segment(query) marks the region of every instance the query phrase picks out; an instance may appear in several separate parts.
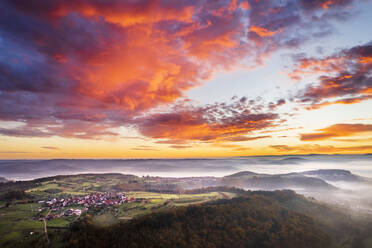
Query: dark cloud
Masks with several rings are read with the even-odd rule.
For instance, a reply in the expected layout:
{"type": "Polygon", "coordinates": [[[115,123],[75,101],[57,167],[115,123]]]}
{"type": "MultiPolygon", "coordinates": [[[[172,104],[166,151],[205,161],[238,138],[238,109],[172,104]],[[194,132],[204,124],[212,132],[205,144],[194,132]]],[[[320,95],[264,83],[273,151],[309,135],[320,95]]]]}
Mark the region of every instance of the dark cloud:
{"type": "Polygon", "coordinates": [[[259,1],[251,0],[250,3],[251,9],[249,18],[250,24],[248,35],[249,39],[255,44],[255,48],[256,58],[258,62],[262,62],[262,59],[272,52],[280,48],[295,48],[308,41],[314,38],[320,38],[335,32],[331,22],[333,20],[344,20],[348,18],[352,15],[352,10],[351,5],[353,1],[270,1],[259,1]]]}
{"type": "Polygon", "coordinates": [[[278,107],[283,105],[287,102],[286,101],[285,99],[279,99],[276,103],[270,102],[269,104],[269,108],[273,110],[274,110],[278,107]]]}
{"type": "Polygon", "coordinates": [[[350,0],[307,0],[300,0],[301,4],[303,5],[305,9],[309,10],[320,9],[338,8],[342,8],[349,5],[354,1],[350,0]]]}

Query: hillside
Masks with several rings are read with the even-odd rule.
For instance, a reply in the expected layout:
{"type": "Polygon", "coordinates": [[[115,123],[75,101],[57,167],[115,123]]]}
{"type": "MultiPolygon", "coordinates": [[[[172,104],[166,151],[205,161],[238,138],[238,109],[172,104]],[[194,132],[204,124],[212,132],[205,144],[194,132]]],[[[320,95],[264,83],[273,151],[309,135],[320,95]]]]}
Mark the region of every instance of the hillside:
{"type": "MultiPolygon", "coordinates": [[[[70,208],[85,210],[77,217],[71,215],[56,217],[46,221],[48,229],[48,235],[53,247],[270,247],[317,247],[368,248],[364,244],[369,244],[371,216],[322,203],[312,198],[301,196],[290,190],[278,191],[245,191],[241,189],[223,186],[197,188],[189,190],[181,189],[186,185],[195,185],[222,184],[223,180],[248,180],[255,176],[263,180],[271,180],[276,177],[282,177],[286,180],[296,178],[308,178],[301,175],[262,175],[249,172],[243,172],[223,178],[204,177],[196,178],[137,177],[132,175],[112,174],[90,174],[52,177],[20,182],[11,182],[0,184],[0,239],[2,247],[47,247],[42,220],[51,214],[56,216],[70,208]],[[117,205],[106,206],[92,205],[86,210],[77,203],[65,207],[49,206],[44,202],[54,199],[70,199],[98,194],[120,194],[124,192],[127,197],[140,200],[117,205]],[[153,192],[140,190],[153,188],[153,192]],[[51,212],[52,207],[58,209],[51,212]],[[176,193],[169,193],[176,189],[176,193]]],[[[309,177],[309,182],[326,183],[321,179],[309,177]]]]}
{"type": "Polygon", "coordinates": [[[316,170],[303,172],[298,174],[302,175],[315,177],[328,181],[339,181],[358,182],[363,182],[365,179],[362,177],[351,173],[350,171],[337,169],[322,169],[320,170],[316,170]]]}
{"type": "MultiPolygon", "coordinates": [[[[89,217],[74,225],[64,238],[64,247],[157,247],[161,248],[172,247],[217,247],[252,247],[305,248],[330,247],[331,243],[330,237],[318,227],[312,218],[293,211],[283,206],[272,196],[252,195],[229,200],[221,200],[196,206],[183,207],[141,217],[130,222],[104,228],[93,225],[89,217]]],[[[275,194],[280,195],[281,191],[275,194]]]]}
{"type": "Polygon", "coordinates": [[[307,176],[304,174],[295,173],[285,174],[276,174],[272,175],[266,174],[259,174],[247,171],[244,171],[222,178],[222,184],[226,186],[231,186],[244,188],[249,189],[276,190],[274,189],[296,189],[319,190],[335,190],[336,188],[323,180],[319,178],[307,176]]]}
{"type": "Polygon", "coordinates": [[[64,247],[177,247],[209,247],[213,248],[222,247],[268,247],[299,248],[303,247],[352,248],[369,248],[370,237],[368,233],[372,232],[371,219],[362,217],[358,218],[351,217],[348,213],[307,198],[290,191],[252,191],[242,192],[239,197],[229,200],[225,199],[196,205],[168,209],[155,213],[138,217],[128,222],[123,222],[108,226],[97,225],[92,217],[88,216],[75,224],[66,233],[53,235],[51,241],[64,247]]]}

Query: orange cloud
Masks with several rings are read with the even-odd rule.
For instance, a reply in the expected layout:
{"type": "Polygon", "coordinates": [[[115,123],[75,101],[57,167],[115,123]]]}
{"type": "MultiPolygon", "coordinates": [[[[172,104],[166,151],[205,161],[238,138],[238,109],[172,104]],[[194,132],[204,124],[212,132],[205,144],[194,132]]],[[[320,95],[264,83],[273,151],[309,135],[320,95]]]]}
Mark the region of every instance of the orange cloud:
{"type": "Polygon", "coordinates": [[[321,107],[333,104],[352,104],[371,99],[372,95],[372,78],[370,72],[372,69],[372,45],[369,43],[364,45],[354,47],[350,49],[345,49],[338,53],[321,59],[300,57],[296,59],[295,68],[289,73],[289,77],[296,80],[301,80],[304,75],[319,75],[319,84],[310,84],[302,91],[298,93],[298,101],[304,104],[307,109],[317,109],[321,107]]]}
{"type": "Polygon", "coordinates": [[[372,95],[366,95],[368,96],[364,96],[352,98],[347,98],[339,100],[331,101],[325,101],[321,103],[317,104],[313,104],[307,107],[306,108],[306,109],[311,110],[318,109],[325,106],[337,104],[354,104],[359,103],[365,100],[372,99],[372,95]]]}
{"type": "Polygon", "coordinates": [[[372,132],[372,125],[370,124],[336,124],[322,129],[316,130],[319,132],[313,133],[309,133],[301,134],[301,140],[304,141],[323,140],[336,137],[343,137],[352,136],[356,134],[370,132],[372,132]]]}
{"type": "Polygon", "coordinates": [[[185,6],[182,8],[178,8],[160,4],[156,1],[147,1],[147,3],[141,2],[128,2],[116,3],[112,1],[108,1],[107,3],[100,3],[97,1],[80,1],[75,3],[66,1],[58,1],[45,13],[47,16],[55,18],[61,18],[66,16],[72,12],[77,12],[87,17],[98,18],[103,17],[105,21],[121,25],[125,27],[140,24],[150,24],[165,20],[175,20],[179,21],[190,22],[193,14],[193,6],[185,6]]]}
{"type": "Polygon", "coordinates": [[[352,1],[350,0],[303,0],[302,2],[307,8],[314,9],[312,8],[318,9],[329,10],[329,9],[334,7],[349,6],[352,1]]]}
{"type": "Polygon", "coordinates": [[[248,1],[244,1],[240,3],[240,6],[242,9],[249,10],[251,7],[248,1]]]}
{"type": "Polygon", "coordinates": [[[301,80],[304,76],[309,75],[311,75],[323,73],[330,73],[335,72],[346,69],[346,66],[347,58],[337,58],[330,57],[323,59],[307,58],[303,58],[299,60],[292,71],[288,73],[289,77],[295,80],[301,80]]]}
{"type": "Polygon", "coordinates": [[[328,9],[330,5],[334,4],[335,1],[333,0],[326,0],[328,1],[324,1],[324,2],[320,4],[323,9],[328,9]]]}
{"type": "MultiPolygon", "coordinates": [[[[62,20],[72,13],[77,12],[98,24],[102,17],[106,25],[114,24],[122,27],[114,27],[118,39],[112,40],[100,48],[99,52],[91,51],[95,54],[81,54],[79,60],[84,62],[84,66],[77,68],[74,64],[66,70],[79,82],[78,88],[79,93],[96,99],[109,105],[124,109],[129,115],[152,108],[160,104],[173,102],[182,95],[184,91],[196,86],[201,82],[209,78],[213,70],[213,65],[231,65],[244,55],[239,47],[241,35],[244,31],[240,15],[231,13],[237,8],[237,3],[231,2],[231,11],[223,14],[220,18],[203,24],[193,19],[199,15],[201,10],[197,6],[189,5],[168,5],[149,0],[146,4],[131,3],[117,4],[113,1],[105,5],[95,1],[85,1],[81,3],[73,4],[61,2],[53,9],[47,13],[62,20]],[[159,23],[176,25],[177,31],[169,30],[167,26],[162,27],[159,23]]],[[[103,34],[99,39],[104,39],[105,32],[103,34]]]]}
{"type": "Polygon", "coordinates": [[[220,141],[224,142],[229,141],[245,141],[269,137],[267,136],[250,137],[241,136],[252,132],[275,126],[278,118],[278,114],[254,111],[254,106],[242,99],[230,104],[223,103],[219,104],[209,105],[203,107],[181,106],[176,106],[172,112],[155,114],[137,120],[138,124],[138,128],[142,135],[153,138],[160,139],[168,139],[168,141],[158,141],[162,143],[173,143],[177,144],[179,140],[200,141],[220,141]]]}
{"type": "MultiPolygon", "coordinates": [[[[277,116],[271,112],[286,101],[273,103],[267,113],[235,113],[222,119],[213,119],[211,115],[192,116],[194,111],[185,110],[179,118],[190,123],[181,125],[163,122],[151,115],[160,125],[153,132],[143,116],[158,107],[171,104],[184,95],[187,90],[200,85],[211,77],[217,71],[230,69],[239,63],[255,66],[262,63],[262,59],[278,49],[296,47],[317,34],[319,23],[332,29],[332,20],[338,17],[338,4],[329,5],[326,15],[314,8],[318,3],[288,2],[278,5],[277,1],[245,1],[241,0],[221,1],[161,1],[155,0],[137,1],[93,0],[67,1],[61,0],[32,2],[27,0],[3,0],[1,4],[0,13],[2,36],[2,43],[8,48],[0,66],[1,77],[0,82],[0,120],[23,122],[24,128],[2,128],[0,133],[10,136],[25,137],[46,137],[55,136],[98,139],[104,137],[118,137],[117,128],[123,126],[138,125],[142,133],[152,137],[175,139],[206,140],[215,138],[219,135],[224,138],[243,135],[253,130],[269,127],[277,116]],[[196,122],[192,124],[192,118],[197,118],[196,122]],[[137,124],[140,119],[146,123],[137,124]],[[8,23],[10,16],[13,21],[8,23]]],[[[361,64],[369,64],[367,53],[360,58],[361,64]]]]}
{"type": "Polygon", "coordinates": [[[250,26],[249,29],[251,32],[255,32],[257,34],[261,37],[269,37],[274,35],[278,32],[274,31],[271,31],[266,29],[262,27],[256,26],[250,26]]]}
{"type": "Polygon", "coordinates": [[[354,153],[362,153],[371,152],[372,150],[372,146],[367,145],[365,146],[357,146],[343,147],[327,146],[323,146],[316,144],[312,144],[314,145],[299,145],[295,146],[281,145],[275,145],[269,146],[273,149],[274,149],[280,153],[289,154],[287,153],[298,154],[320,153],[326,154],[331,153],[343,153],[347,152],[354,153]]]}
{"type": "Polygon", "coordinates": [[[219,124],[215,123],[209,123],[202,119],[200,121],[194,112],[182,112],[177,114],[158,115],[149,120],[149,123],[141,126],[140,131],[143,135],[154,138],[166,138],[190,140],[199,140],[201,141],[216,140],[222,137],[232,137],[254,131],[269,127],[275,116],[270,114],[266,115],[247,115],[240,118],[228,120],[224,123],[219,124]]]}
{"type": "Polygon", "coordinates": [[[240,142],[256,140],[261,139],[267,138],[271,138],[271,136],[266,135],[264,136],[237,136],[226,138],[223,139],[223,141],[240,142]]]}

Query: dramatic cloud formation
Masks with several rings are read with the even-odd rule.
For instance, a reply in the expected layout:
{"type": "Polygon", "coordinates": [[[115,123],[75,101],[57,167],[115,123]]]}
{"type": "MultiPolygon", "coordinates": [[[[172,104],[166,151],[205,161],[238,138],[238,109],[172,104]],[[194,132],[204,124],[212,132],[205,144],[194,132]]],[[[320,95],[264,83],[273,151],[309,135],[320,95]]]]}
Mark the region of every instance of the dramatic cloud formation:
{"type": "Polygon", "coordinates": [[[356,134],[368,132],[372,132],[372,125],[370,124],[336,124],[322,129],[316,130],[319,131],[315,133],[311,133],[301,134],[301,140],[304,141],[323,140],[336,137],[343,137],[352,136],[356,134]]]}
{"type": "Polygon", "coordinates": [[[138,129],[142,135],[153,138],[160,139],[167,139],[161,143],[182,144],[185,140],[204,141],[206,142],[219,140],[224,141],[244,141],[268,137],[267,136],[255,137],[244,137],[242,135],[277,125],[280,120],[278,115],[274,113],[265,112],[264,106],[257,104],[253,100],[249,101],[243,96],[229,104],[223,103],[217,103],[204,106],[180,105],[174,106],[173,112],[165,113],[159,113],[136,119],[138,129]]]}
{"type": "Polygon", "coordinates": [[[315,58],[297,57],[296,67],[289,75],[294,79],[301,80],[302,76],[308,74],[320,74],[319,79],[319,83],[310,85],[298,95],[300,102],[305,103],[309,109],[316,109],[326,105],[337,104],[351,104],[370,99],[372,98],[372,42],[368,44],[341,51],[333,55],[320,59],[315,58]]]}
{"type": "MultiPolygon", "coordinates": [[[[8,128],[0,128],[0,135],[23,137],[45,137],[56,136],[100,139],[106,136],[117,136],[115,128],[132,124],[134,119],[158,106],[173,103],[189,89],[199,85],[212,76],[214,71],[230,69],[238,63],[257,64],[278,49],[296,47],[313,38],[320,37],[333,32],[331,23],[335,20],[344,20],[352,13],[351,0],[327,1],[222,0],[188,1],[142,0],[135,1],[95,0],[59,0],[49,1],[5,0],[0,3],[0,98],[0,120],[17,122],[24,125],[8,128]]],[[[214,120],[206,111],[211,111],[201,107],[190,112],[183,110],[170,114],[160,114],[142,119],[145,123],[136,124],[144,135],[160,138],[178,138],[208,140],[220,135],[233,136],[269,126],[276,115],[239,113],[214,120]],[[177,135],[175,131],[167,131],[166,127],[177,127],[183,131],[177,135]],[[150,120],[159,125],[153,132],[149,127],[150,120]],[[192,128],[200,128],[200,133],[194,134],[192,128]],[[185,127],[178,123],[189,123],[185,127]]],[[[303,102],[315,94],[310,90],[304,96],[303,102]]],[[[367,56],[359,62],[370,64],[367,56]]],[[[272,108],[283,103],[278,101],[272,108]]]]}

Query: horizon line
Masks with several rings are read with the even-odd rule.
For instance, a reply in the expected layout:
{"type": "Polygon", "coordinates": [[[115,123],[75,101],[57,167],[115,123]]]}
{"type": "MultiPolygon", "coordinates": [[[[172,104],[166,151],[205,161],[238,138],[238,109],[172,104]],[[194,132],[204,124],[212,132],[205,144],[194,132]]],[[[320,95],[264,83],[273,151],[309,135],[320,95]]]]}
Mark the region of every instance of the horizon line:
{"type": "Polygon", "coordinates": [[[372,155],[372,153],[306,153],[302,154],[284,154],[262,155],[258,155],[236,156],[231,156],[209,157],[185,157],[181,158],[177,157],[167,157],[169,158],[164,157],[154,158],[24,158],[20,159],[14,158],[0,158],[0,161],[9,160],[19,161],[22,160],[45,160],[43,161],[52,160],[187,160],[204,159],[208,160],[209,159],[225,159],[238,158],[261,157],[273,157],[296,156],[315,156],[319,155],[328,156],[358,156],[362,155],[367,156],[372,155]]]}

